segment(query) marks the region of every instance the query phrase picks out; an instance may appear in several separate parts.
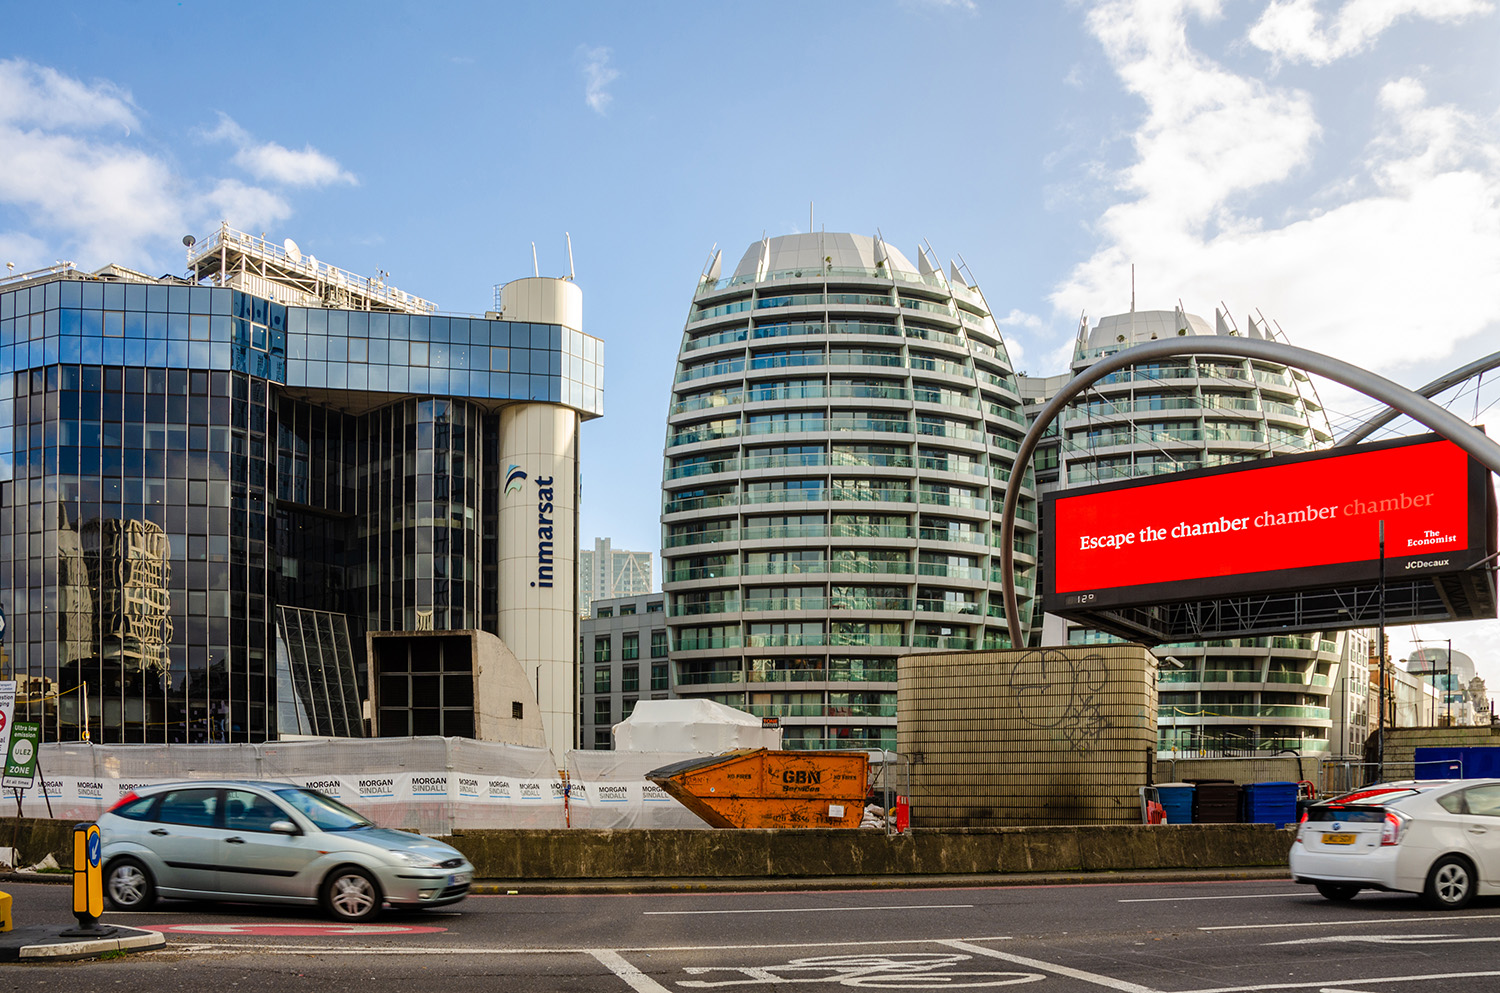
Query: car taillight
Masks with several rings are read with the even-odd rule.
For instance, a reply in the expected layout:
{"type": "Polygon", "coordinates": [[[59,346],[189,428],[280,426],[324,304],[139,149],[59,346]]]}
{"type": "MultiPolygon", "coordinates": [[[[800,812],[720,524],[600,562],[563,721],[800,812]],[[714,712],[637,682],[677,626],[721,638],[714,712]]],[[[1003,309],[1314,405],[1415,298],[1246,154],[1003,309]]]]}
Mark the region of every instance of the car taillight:
{"type": "Polygon", "coordinates": [[[119,801],[112,805],[108,810],[112,811],[122,806],[132,802],[138,799],[137,795],[133,790],[121,797],[119,801]]]}
{"type": "Polygon", "coordinates": [[[1301,813],[1298,823],[1301,824],[1306,823],[1309,818],[1308,811],[1304,809],[1301,813]]]}
{"type": "Polygon", "coordinates": [[[1394,812],[1388,811],[1385,815],[1385,819],[1382,825],[1380,845],[1385,846],[1390,846],[1399,844],[1404,834],[1406,822],[1404,818],[1394,812]]]}

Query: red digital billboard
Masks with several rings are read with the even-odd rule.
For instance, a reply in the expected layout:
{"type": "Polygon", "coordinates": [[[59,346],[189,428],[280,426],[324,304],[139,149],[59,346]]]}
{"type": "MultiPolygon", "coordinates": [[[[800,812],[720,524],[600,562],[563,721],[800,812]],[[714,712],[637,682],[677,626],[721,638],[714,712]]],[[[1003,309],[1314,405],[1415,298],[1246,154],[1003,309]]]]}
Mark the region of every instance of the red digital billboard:
{"type": "Polygon", "coordinates": [[[1164,603],[1241,593],[1274,592],[1368,582],[1378,578],[1381,529],[1384,525],[1386,574],[1391,579],[1460,571],[1489,555],[1491,545],[1489,472],[1450,441],[1428,437],[1287,458],[1051,495],[1047,499],[1044,609],[1055,610],[1164,603]]]}

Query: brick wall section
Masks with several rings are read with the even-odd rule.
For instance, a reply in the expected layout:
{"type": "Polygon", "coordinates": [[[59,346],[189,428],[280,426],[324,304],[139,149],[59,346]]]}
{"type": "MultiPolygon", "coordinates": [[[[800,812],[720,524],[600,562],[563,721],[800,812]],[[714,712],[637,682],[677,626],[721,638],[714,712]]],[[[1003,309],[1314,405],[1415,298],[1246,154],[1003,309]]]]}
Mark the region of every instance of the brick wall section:
{"type": "Polygon", "coordinates": [[[1157,700],[1155,660],[1139,645],[1098,646],[916,655],[901,658],[898,669],[898,751],[911,761],[912,824],[924,828],[1139,824],[1139,787],[1149,783],[1155,761],[1157,700]]]}

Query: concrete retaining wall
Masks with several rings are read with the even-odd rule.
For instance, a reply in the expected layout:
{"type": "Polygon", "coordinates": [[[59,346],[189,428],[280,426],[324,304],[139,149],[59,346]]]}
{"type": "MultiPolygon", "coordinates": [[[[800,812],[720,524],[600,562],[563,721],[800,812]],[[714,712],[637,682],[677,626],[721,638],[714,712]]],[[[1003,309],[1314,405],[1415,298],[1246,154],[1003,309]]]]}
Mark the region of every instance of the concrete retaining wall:
{"type": "MultiPolygon", "coordinates": [[[[477,878],[507,880],[810,877],[853,875],[931,875],[1270,866],[1285,865],[1293,831],[1255,824],[1039,827],[975,829],[920,829],[893,838],[876,831],[822,830],[789,831],[607,830],[533,830],[465,831],[445,839],[475,863],[477,878]]],[[[51,851],[65,869],[71,865],[71,823],[33,819],[0,821],[0,838],[16,833],[23,864],[35,863],[51,851]]]]}

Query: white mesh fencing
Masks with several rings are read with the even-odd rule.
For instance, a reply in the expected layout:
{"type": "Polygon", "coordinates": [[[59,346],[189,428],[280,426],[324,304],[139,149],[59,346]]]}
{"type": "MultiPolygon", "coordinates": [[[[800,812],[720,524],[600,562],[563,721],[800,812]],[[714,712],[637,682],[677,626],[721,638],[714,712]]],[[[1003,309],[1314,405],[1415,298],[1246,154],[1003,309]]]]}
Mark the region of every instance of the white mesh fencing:
{"type": "Polygon", "coordinates": [[[400,739],[328,739],[216,745],[46,743],[40,747],[38,782],[22,795],[23,816],[90,821],[135,787],[174,781],[216,779],[275,780],[316,788],[360,811],[379,825],[442,836],[456,829],[578,828],[707,828],[704,822],[644,778],[644,772],[707,752],[568,752],[565,781],[550,750],[459,738],[421,737],[400,739]]]}

